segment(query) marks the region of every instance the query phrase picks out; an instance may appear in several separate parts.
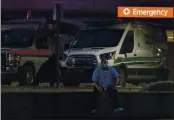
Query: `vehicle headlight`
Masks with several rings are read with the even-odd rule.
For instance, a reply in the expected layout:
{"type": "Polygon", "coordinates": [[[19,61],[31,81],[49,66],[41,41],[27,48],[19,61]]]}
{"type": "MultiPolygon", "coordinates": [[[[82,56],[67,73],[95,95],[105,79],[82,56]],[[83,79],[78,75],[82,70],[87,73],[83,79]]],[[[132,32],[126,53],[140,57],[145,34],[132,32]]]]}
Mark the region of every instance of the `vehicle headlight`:
{"type": "Polygon", "coordinates": [[[19,65],[20,61],[21,61],[21,57],[19,55],[13,54],[9,54],[8,57],[8,64],[11,65],[19,65]]]}
{"type": "Polygon", "coordinates": [[[115,57],[116,51],[115,51],[113,52],[112,52],[100,54],[100,59],[103,58],[108,59],[106,60],[115,59],[115,57]]]}
{"type": "Polygon", "coordinates": [[[158,51],[161,52],[161,50],[162,49],[158,48],[158,51]]]}
{"type": "Polygon", "coordinates": [[[68,55],[67,56],[64,52],[60,57],[60,60],[65,61],[67,59],[68,55]]]}

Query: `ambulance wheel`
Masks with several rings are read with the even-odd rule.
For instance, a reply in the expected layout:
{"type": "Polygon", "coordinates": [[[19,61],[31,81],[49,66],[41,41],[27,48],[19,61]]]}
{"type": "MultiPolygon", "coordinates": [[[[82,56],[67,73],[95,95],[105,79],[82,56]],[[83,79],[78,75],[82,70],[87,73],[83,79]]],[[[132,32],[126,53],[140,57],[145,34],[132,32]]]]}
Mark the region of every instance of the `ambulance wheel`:
{"type": "Polygon", "coordinates": [[[11,77],[7,76],[5,78],[1,79],[1,85],[12,85],[12,81],[11,77]]]}
{"type": "Polygon", "coordinates": [[[21,70],[20,73],[20,78],[19,85],[22,86],[38,86],[39,84],[40,83],[36,81],[35,76],[35,67],[32,65],[24,65],[21,70]]]}
{"type": "Polygon", "coordinates": [[[118,81],[117,82],[117,86],[125,87],[126,85],[127,80],[128,78],[127,69],[123,67],[120,67],[119,69],[120,77],[118,81]]]}
{"type": "Polygon", "coordinates": [[[13,76],[10,76],[8,77],[7,75],[7,85],[12,85],[12,80],[13,82],[12,77],[13,76]]]}

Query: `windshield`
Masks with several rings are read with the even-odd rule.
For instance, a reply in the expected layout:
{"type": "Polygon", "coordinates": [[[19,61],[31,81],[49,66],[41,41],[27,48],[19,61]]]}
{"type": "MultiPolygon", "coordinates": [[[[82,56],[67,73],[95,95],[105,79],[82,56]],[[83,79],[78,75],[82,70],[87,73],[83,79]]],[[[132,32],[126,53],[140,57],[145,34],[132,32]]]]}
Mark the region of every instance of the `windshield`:
{"type": "Polygon", "coordinates": [[[16,48],[21,47],[19,48],[24,47],[30,47],[32,44],[33,43],[33,39],[32,38],[34,37],[35,31],[34,29],[22,28],[24,29],[13,29],[1,31],[1,43],[2,47],[12,47],[16,48]]]}
{"type": "Polygon", "coordinates": [[[93,47],[112,47],[117,46],[121,38],[124,31],[125,30],[117,29],[105,29],[101,30],[101,29],[99,30],[84,30],[80,31],[76,37],[73,41],[71,45],[71,48],[76,48],[93,47]]]}

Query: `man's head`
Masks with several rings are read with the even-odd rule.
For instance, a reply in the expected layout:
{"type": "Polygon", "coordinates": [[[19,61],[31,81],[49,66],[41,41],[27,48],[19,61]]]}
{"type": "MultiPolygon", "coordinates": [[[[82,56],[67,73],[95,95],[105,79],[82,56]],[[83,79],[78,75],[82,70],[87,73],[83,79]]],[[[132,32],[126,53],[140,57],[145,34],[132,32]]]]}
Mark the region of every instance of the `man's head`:
{"type": "Polygon", "coordinates": [[[101,67],[103,68],[107,68],[108,64],[108,63],[107,59],[103,58],[101,60],[101,67]]]}

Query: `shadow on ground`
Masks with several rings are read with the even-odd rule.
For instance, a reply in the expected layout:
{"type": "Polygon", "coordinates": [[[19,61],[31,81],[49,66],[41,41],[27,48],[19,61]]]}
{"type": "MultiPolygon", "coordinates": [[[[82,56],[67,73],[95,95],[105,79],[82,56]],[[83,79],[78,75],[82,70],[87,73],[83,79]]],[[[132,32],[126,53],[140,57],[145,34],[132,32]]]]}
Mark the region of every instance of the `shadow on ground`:
{"type": "MultiPolygon", "coordinates": [[[[91,97],[92,99],[92,93],[90,92],[84,92],[50,93],[16,93],[2,92],[2,119],[21,118],[21,119],[34,118],[51,118],[49,119],[58,118],[90,118],[92,117],[90,107],[92,104],[91,97]]],[[[157,118],[155,119],[162,118],[174,118],[174,103],[173,105],[174,97],[174,93],[170,92],[160,93],[161,92],[155,93],[156,92],[150,93],[128,93],[124,92],[126,93],[120,93],[120,100],[124,110],[122,113],[115,115],[115,118],[139,118],[137,119],[144,118],[157,118]]]]}

